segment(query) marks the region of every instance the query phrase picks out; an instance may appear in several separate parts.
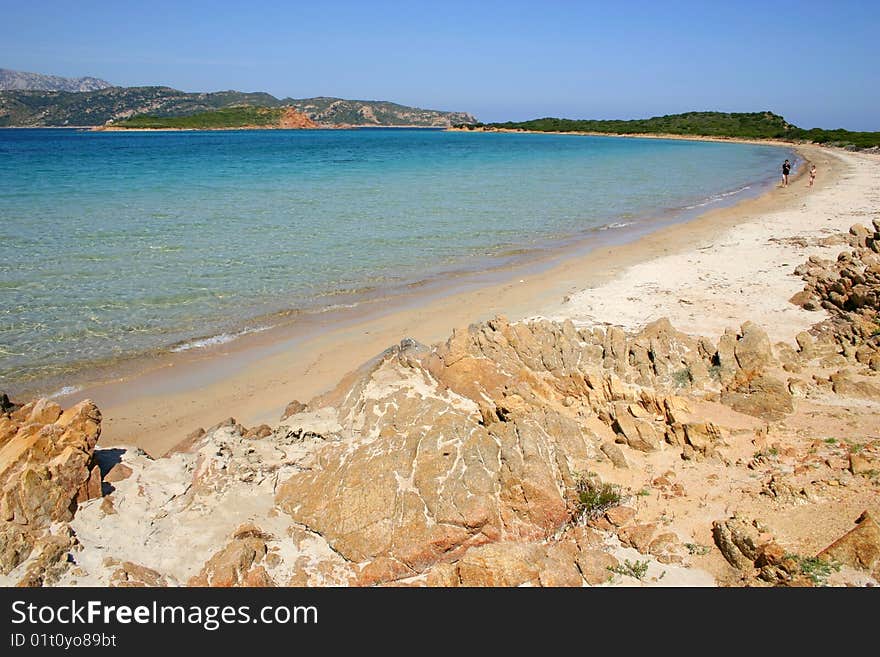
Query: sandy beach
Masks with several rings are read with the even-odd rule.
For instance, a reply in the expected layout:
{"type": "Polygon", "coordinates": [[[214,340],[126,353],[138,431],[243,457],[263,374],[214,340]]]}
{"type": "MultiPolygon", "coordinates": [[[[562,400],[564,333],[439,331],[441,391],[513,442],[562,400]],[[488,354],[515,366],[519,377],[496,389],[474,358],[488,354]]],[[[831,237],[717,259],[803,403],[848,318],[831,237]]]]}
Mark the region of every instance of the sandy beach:
{"type": "Polygon", "coordinates": [[[820,172],[815,188],[809,189],[805,178],[727,208],[715,209],[688,222],[665,227],[630,243],[599,248],[584,254],[563,254],[550,268],[498,271],[490,277],[471,276],[434,295],[413,295],[391,310],[380,306],[342,319],[331,315],[315,318],[308,326],[282,327],[197,353],[171,355],[157,359],[148,372],[86,388],[58,401],[64,405],[91,397],[104,412],[103,444],[131,443],[159,456],[198,427],[208,427],[231,415],[244,424],[275,423],[290,400],[305,401],[333,386],[346,373],[406,337],[427,344],[447,339],[452,329],[502,314],[513,320],[531,317],[570,318],[579,323],[608,324],[633,329],[665,315],[684,331],[716,338],[723,329],[751,319],[769,327],[773,341],[792,341],[797,333],[823,318],[784,302],[803,286],[792,270],[812,254],[830,254],[833,248],[799,246],[798,238],[826,236],[846,230],[853,223],[866,220],[880,192],[880,157],[809,146],[797,148],[806,160],[816,163],[820,172]]]}

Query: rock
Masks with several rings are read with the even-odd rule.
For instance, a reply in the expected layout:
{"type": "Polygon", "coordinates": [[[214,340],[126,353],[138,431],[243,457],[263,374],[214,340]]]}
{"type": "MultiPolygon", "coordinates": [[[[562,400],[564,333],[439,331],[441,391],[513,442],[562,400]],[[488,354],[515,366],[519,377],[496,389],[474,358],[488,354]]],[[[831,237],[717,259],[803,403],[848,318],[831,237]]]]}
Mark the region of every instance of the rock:
{"type": "Polygon", "coordinates": [[[577,563],[579,552],[574,540],[563,540],[549,546],[538,576],[542,587],[581,587],[584,582],[577,563]]]}
{"type": "Polygon", "coordinates": [[[291,107],[284,107],[278,126],[285,129],[314,129],[320,127],[309,116],[291,107]]]}
{"type": "Polygon", "coordinates": [[[302,412],[306,410],[307,406],[297,400],[293,400],[288,404],[284,410],[280,419],[283,421],[292,416],[302,412]]]}
{"type": "Polygon", "coordinates": [[[346,400],[338,411],[342,426],[357,426],[366,440],[325,444],[318,457],[321,467],[295,474],[280,487],[276,498],[279,508],[303,525],[321,534],[339,554],[352,561],[374,560],[383,556],[406,564],[419,573],[441,557],[452,558],[474,545],[502,539],[542,538],[568,520],[568,504],[564,493],[574,484],[567,458],[576,458],[586,463],[593,447],[575,421],[536,403],[532,407],[492,389],[503,378],[463,356],[454,357],[455,377],[434,362],[434,377],[424,369],[429,355],[419,348],[392,349],[331,397],[346,400]],[[457,389],[479,396],[488,387],[499,400],[498,409],[521,409],[503,412],[508,420],[484,426],[476,401],[453,391],[457,389]],[[412,382],[386,386],[383,381],[412,382]]]}
{"type": "Polygon", "coordinates": [[[259,565],[267,553],[266,541],[246,531],[241,537],[234,537],[225,548],[218,552],[206,562],[199,574],[189,580],[188,585],[196,587],[229,587],[236,586],[263,587],[275,585],[263,566],[259,565]]]}
{"type": "Polygon", "coordinates": [[[854,380],[846,371],[838,371],[830,377],[832,384],[832,389],[836,394],[847,397],[872,400],[880,400],[880,386],[868,381],[862,381],[854,380]]]}
{"type": "Polygon", "coordinates": [[[578,569],[586,582],[591,585],[598,585],[606,583],[611,579],[612,575],[611,569],[619,566],[619,561],[612,555],[599,549],[591,548],[582,550],[578,553],[577,560],[578,569]]]}
{"type": "MultiPolygon", "coordinates": [[[[17,433],[0,451],[0,520],[11,521],[37,529],[58,521],[63,522],[70,520],[78,502],[100,495],[100,473],[93,461],[94,448],[100,433],[101,414],[92,402],[84,401],[60,415],[53,423],[42,425],[30,423],[22,425],[17,433]]],[[[47,417],[45,405],[40,417],[47,417]]],[[[54,409],[47,416],[55,416],[54,409]]],[[[38,403],[33,409],[40,411],[38,403]]]]}
{"type": "Polygon", "coordinates": [[[25,572],[20,584],[28,586],[54,582],[67,567],[66,552],[73,543],[65,524],[70,521],[79,504],[103,495],[100,469],[94,458],[95,445],[100,434],[101,414],[92,402],[85,401],[63,412],[60,406],[48,400],[39,400],[16,408],[4,420],[5,443],[0,448],[0,572],[7,574],[26,561],[25,572]]]}
{"type": "Polygon", "coordinates": [[[539,572],[545,560],[545,552],[543,547],[536,543],[495,543],[470,549],[457,564],[458,577],[462,586],[497,587],[519,586],[526,583],[539,583],[539,572]]]}
{"type": "Polygon", "coordinates": [[[124,560],[112,574],[110,580],[110,585],[117,587],[164,587],[169,585],[166,579],[161,573],[139,564],[124,560]]]}
{"type": "Polygon", "coordinates": [[[261,439],[272,435],[273,431],[269,425],[262,424],[246,431],[243,435],[245,438],[254,439],[261,439]]]}
{"type": "Polygon", "coordinates": [[[760,373],[774,361],[770,340],[765,331],[752,322],[745,322],[741,327],[740,336],[735,345],[734,353],[738,367],[748,373],[760,373]]]}
{"type": "Polygon", "coordinates": [[[629,465],[622,449],[617,444],[610,442],[606,442],[601,445],[600,449],[609,459],[615,467],[622,469],[627,469],[629,465]]]}
{"type": "Polygon", "coordinates": [[[821,558],[829,558],[836,562],[869,572],[876,579],[880,579],[880,527],[870,514],[865,510],[856,521],[856,527],[820,552],[817,556],[821,558]]]}
{"type": "Polygon", "coordinates": [[[711,422],[690,422],[683,425],[686,443],[690,445],[696,450],[705,455],[707,455],[713,451],[716,443],[721,442],[721,434],[719,428],[711,422]]]}
{"type": "Polygon", "coordinates": [[[659,562],[667,564],[674,563],[681,563],[683,560],[682,552],[684,547],[677,535],[671,532],[666,532],[659,535],[652,540],[648,546],[648,553],[656,557],[659,562]]]}
{"type": "Polygon", "coordinates": [[[133,471],[129,466],[123,463],[118,463],[112,467],[104,477],[104,481],[110,483],[117,483],[130,477],[133,471]]]}
{"type": "Polygon", "coordinates": [[[813,307],[812,301],[813,297],[811,290],[802,290],[794,295],[789,299],[789,303],[806,309],[806,305],[809,304],[813,307]]]}
{"type": "Polygon", "coordinates": [[[752,378],[738,374],[733,381],[722,393],[721,402],[740,412],[769,420],[780,420],[793,410],[793,399],[791,393],[783,382],[766,374],[760,374],[752,378]]]}
{"type": "Polygon", "coordinates": [[[45,534],[39,538],[34,547],[34,554],[28,559],[24,574],[15,586],[21,587],[39,587],[54,584],[68,567],[67,556],[74,544],[74,540],[69,531],[61,534],[45,534]]]}
{"type": "Polygon", "coordinates": [[[763,545],[759,546],[757,556],[754,562],[755,566],[759,568],[763,568],[767,566],[779,566],[784,562],[787,552],[784,548],[774,541],[772,541],[763,545]]]}
{"type": "Polygon", "coordinates": [[[634,518],[636,514],[636,510],[630,507],[624,506],[616,506],[607,510],[605,514],[606,519],[613,525],[620,528],[634,518]]]}
{"type": "Polygon", "coordinates": [[[815,350],[815,340],[812,335],[804,331],[802,331],[796,335],[795,339],[798,345],[799,352],[804,358],[809,360],[814,356],[815,350]]]}
{"type": "Polygon", "coordinates": [[[618,537],[623,544],[634,548],[640,552],[646,553],[648,550],[657,528],[656,524],[650,523],[631,526],[623,528],[618,531],[618,537]]]}
{"type": "Polygon", "coordinates": [[[863,248],[867,247],[867,239],[873,236],[873,232],[863,225],[861,224],[855,224],[850,227],[849,232],[855,239],[853,245],[863,248]]]}
{"type": "Polygon", "coordinates": [[[612,427],[623,439],[628,446],[636,450],[646,452],[656,451],[660,446],[662,441],[659,434],[651,422],[633,417],[628,408],[618,409],[615,415],[614,423],[612,427]]]}
{"type": "Polygon", "coordinates": [[[741,570],[752,568],[759,555],[762,543],[760,533],[754,526],[735,516],[725,521],[714,521],[712,530],[714,542],[728,562],[734,567],[741,570]]]}
{"type": "Polygon", "coordinates": [[[880,464],[875,463],[875,461],[860,453],[851,452],[849,455],[849,470],[854,475],[858,475],[863,474],[868,475],[880,471],[880,464]]]}
{"type": "Polygon", "coordinates": [[[79,504],[89,500],[97,498],[102,496],[102,484],[101,473],[99,465],[95,464],[91,470],[88,479],[80,488],[75,499],[75,503],[79,504]]]}
{"type": "Polygon", "coordinates": [[[177,453],[185,454],[197,452],[200,441],[207,433],[204,428],[199,427],[190,433],[181,441],[172,447],[166,452],[166,456],[177,453]]]}

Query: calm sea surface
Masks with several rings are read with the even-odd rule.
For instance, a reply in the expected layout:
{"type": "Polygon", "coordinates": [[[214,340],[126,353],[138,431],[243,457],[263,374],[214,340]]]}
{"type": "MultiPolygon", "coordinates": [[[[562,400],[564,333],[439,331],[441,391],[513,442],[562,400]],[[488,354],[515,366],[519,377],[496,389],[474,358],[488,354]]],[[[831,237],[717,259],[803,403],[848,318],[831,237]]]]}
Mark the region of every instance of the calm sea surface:
{"type": "Polygon", "coordinates": [[[514,254],[603,229],[620,230],[661,213],[691,210],[758,191],[775,175],[788,152],[771,146],[555,135],[469,134],[419,130],[373,130],[102,133],[72,130],[6,130],[0,130],[0,390],[11,390],[76,371],[87,364],[157,351],[200,348],[270,324],[273,313],[296,311],[313,312],[357,300],[358,296],[457,271],[501,263],[514,254]]]}

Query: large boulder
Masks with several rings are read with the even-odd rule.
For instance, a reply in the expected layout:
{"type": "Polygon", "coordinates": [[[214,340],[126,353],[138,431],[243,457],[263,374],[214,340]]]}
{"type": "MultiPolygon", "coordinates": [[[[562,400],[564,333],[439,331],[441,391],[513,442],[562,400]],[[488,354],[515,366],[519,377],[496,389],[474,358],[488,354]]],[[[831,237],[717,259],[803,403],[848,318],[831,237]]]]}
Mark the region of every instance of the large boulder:
{"type": "Polygon", "coordinates": [[[101,472],[94,458],[95,445],[100,434],[101,413],[91,401],[84,401],[64,412],[55,402],[42,399],[14,409],[3,416],[6,440],[0,448],[0,572],[7,574],[30,555],[39,538],[45,535],[54,523],[65,523],[71,520],[79,504],[102,495],[101,472]]]}
{"type": "Polygon", "coordinates": [[[867,571],[876,579],[880,580],[880,526],[866,510],[857,518],[855,527],[819,553],[818,557],[829,559],[841,564],[867,571]]]}

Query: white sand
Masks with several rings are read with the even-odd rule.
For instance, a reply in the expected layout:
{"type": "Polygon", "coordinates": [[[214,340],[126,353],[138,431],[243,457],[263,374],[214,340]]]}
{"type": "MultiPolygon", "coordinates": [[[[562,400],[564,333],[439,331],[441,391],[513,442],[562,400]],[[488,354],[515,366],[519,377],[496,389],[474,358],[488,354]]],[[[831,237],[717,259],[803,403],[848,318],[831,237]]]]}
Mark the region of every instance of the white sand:
{"type": "Polygon", "coordinates": [[[824,319],[824,312],[809,312],[785,302],[805,285],[794,269],[812,255],[834,259],[845,245],[801,247],[788,240],[797,237],[806,238],[809,245],[817,239],[845,231],[855,222],[870,226],[872,217],[880,220],[880,156],[822,149],[816,163],[821,173],[830,158],[838,158],[844,166],[836,183],[826,187],[809,189],[805,179],[797,180],[789,190],[802,197],[802,203],[771,213],[746,215],[741,223],[674,254],[657,257],[629,267],[611,280],[570,295],[569,301],[548,307],[543,314],[555,319],[570,318],[578,324],[613,324],[633,331],[660,317],[668,317],[676,328],[689,333],[716,338],[727,328],[735,328],[748,319],[763,325],[773,341],[792,341],[797,333],[824,319]]]}

